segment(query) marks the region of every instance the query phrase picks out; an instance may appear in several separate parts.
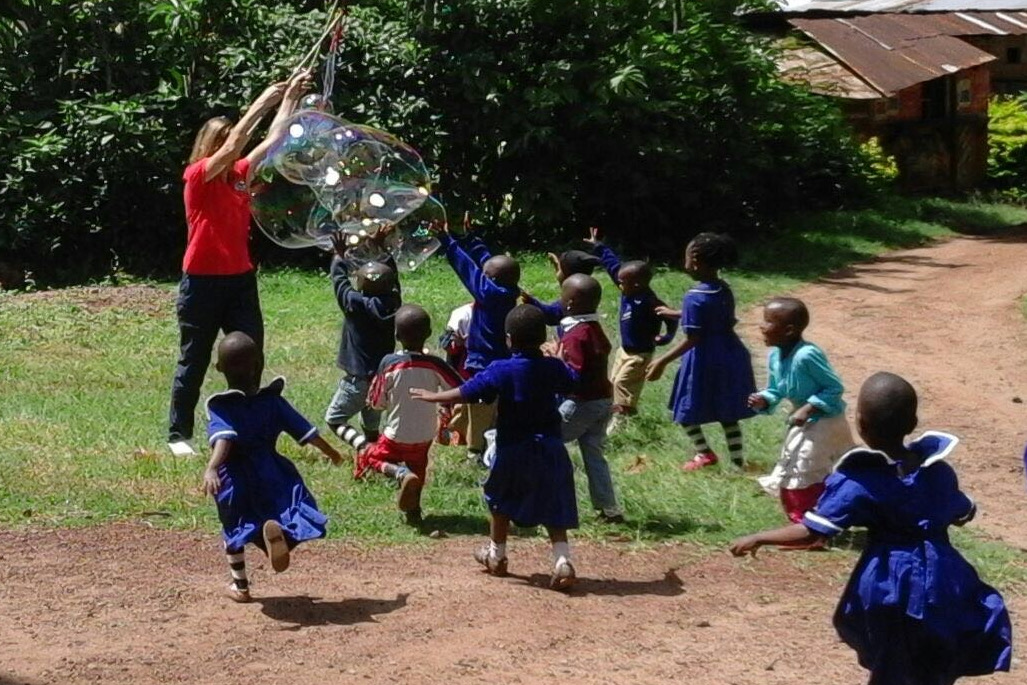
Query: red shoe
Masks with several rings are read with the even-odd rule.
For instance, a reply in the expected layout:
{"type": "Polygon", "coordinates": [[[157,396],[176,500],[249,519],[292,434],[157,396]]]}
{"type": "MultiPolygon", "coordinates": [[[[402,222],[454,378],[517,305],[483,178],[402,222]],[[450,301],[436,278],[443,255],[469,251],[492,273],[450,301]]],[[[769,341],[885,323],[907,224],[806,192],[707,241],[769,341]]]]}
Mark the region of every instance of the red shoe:
{"type": "Polygon", "coordinates": [[[687,472],[700,470],[705,467],[714,465],[718,463],[718,457],[713,451],[707,451],[696,454],[693,459],[682,464],[681,469],[687,472]]]}

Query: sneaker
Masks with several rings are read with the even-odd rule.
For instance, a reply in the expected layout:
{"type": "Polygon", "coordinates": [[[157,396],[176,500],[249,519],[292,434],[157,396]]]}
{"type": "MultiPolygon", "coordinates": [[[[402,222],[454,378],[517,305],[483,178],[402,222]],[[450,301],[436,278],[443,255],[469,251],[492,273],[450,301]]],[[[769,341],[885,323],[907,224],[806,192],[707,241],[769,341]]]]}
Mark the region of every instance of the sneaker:
{"type": "Polygon", "coordinates": [[[248,589],[243,591],[237,587],[234,581],[227,586],[224,592],[225,596],[237,603],[249,603],[253,601],[248,589]]]}
{"type": "Polygon", "coordinates": [[[269,520],[264,523],[263,530],[263,536],[267,554],[271,562],[272,567],[275,572],[282,572],[289,568],[290,562],[290,551],[280,525],[277,521],[269,520]]]}
{"type": "Polygon", "coordinates": [[[403,468],[396,474],[396,478],[399,483],[398,508],[403,512],[411,512],[419,509],[421,489],[423,485],[421,479],[407,468],[403,468]]]}
{"type": "Polygon", "coordinates": [[[561,591],[565,591],[571,588],[576,582],[576,573],[573,565],[569,560],[562,558],[555,564],[550,580],[549,587],[554,590],[561,591]]]}
{"type": "Polygon", "coordinates": [[[167,443],[170,450],[175,457],[192,457],[198,454],[191,444],[186,440],[175,440],[167,443]]]}
{"type": "Polygon", "coordinates": [[[622,429],[627,424],[627,415],[620,413],[614,413],[607,426],[605,435],[610,436],[622,429]]]}
{"type": "Polygon", "coordinates": [[[608,524],[626,524],[625,516],[621,513],[609,514],[604,511],[600,511],[597,515],[597,521],[608,524]]]}
{"type": "Polygon", "coordinates": [[[491,550],[489,543],[485,543],[482,547],[475,551],[474,557],[476,561],[484,566],[489,574],[498,577],[503,577],[507,575],[508,569],[508,561],[507,557],[499,558],[494,557],[490,554],[491,550]]]}
{"type": "Polygon", "coordinates": [[[691,460],[682,464],[681,469],[684,471],[696,471],[708,466],[714,465],[718,463],[718,456],[712,451],[697,453],[691,460]]]}

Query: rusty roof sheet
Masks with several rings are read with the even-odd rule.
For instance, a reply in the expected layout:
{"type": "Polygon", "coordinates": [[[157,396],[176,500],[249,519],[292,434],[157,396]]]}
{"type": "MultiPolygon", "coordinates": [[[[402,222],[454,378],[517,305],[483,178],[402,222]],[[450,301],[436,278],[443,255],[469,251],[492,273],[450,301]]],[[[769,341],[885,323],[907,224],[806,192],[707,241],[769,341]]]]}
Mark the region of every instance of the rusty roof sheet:
{"type": "Polygon", "coordinates": [[[890,95],[913,85],[993,61],[993,56],[949,34],[948,23],[931,21],[935,15],[919,15],[915,17],[898,17],[894,15],[872,15],[865,17],[818,19],[791,18],[788,22],[815,40],[828,52],[883,94],[890,95]]]}
{"type": "Polygon", "coordinates": [[[817,13],[848,13],[907,12],[1001,11],[1027,11],[1027,1],[1023,0],[776,0],[786,14],[817,13]]]}
{"type": "Polygon", "coordinates": [[[815,93],[850,99],[879,99],[883,95],[864,81],[833,57],[811,46],[785,47],[777,59],[777,66],[784,80],[795,83],[805,84],[815,93]]]}

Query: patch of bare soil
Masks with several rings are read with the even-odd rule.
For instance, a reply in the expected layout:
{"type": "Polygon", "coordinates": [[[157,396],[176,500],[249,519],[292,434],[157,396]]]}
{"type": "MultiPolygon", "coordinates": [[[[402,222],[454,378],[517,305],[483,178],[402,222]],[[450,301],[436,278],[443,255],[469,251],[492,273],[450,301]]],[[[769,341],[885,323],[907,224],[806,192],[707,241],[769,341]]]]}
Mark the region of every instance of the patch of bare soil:
{"type": "MultiPolygon", "coordinates": [[[[499,579],[484,575],[471,559],[471,540],[430,541],[423,546],[362,550],[334,542],[310,543],[296,551],[291,570],[276,576],[258,552],[248,551],[255,603],[239,606],[219,596],[228,574],[214,534],[177,533],[124,524],[81,530],[0,532],[0,683],[150,683],[301,684],[395,682],[416,684],[576,682],[583,683],[691,682],[700,685],[791,685],[808,682],[854,685],[866,680],[851,651],[836,639],[829,620],[852,558],[841,553],[769,552],[747,561],[682,545],[640,552],[584,545],[575,550],[581,583],[567,596],[544,588],[549,560],[545,545],[511,541],[511,578],[499,579]]],[[[976,680],[981,684],[1013,681],[998,676],[976,680]]]]}
{"type": "Polygon", "coordinates": [[[166,290],[151,285],[136,284],[121,286],[84,286],[20,294],[16,296],[19,301],[26,302],[38,301],[77,305],[92,313],[110,309],[118,309],[134,311],[156,316],[164,316],[174,304],[175,295],[166,290]]]}
{"type": "MultiPolygon", "coordinates": [[[[976,526],[1027,551],[1027,499],[1023,459],[1027,428],[1027,328],[1019,299],[1027,292],[1027,232],[998,238],[960,238],[927,247],[888,254],[870,263],[856,265],[795,292],[810,307],[812,322],[806,337],[823,348],[845,382],[851,418],[860,384],[875,371],[890,371],[906,377],[919,391],[921,428],[951,431],[963,440],[951,460],[960,475],[963,488],[980,504],[976,526]]],[[[741,327],[757,350],[759,310],[749,311],[741,327]]]]}

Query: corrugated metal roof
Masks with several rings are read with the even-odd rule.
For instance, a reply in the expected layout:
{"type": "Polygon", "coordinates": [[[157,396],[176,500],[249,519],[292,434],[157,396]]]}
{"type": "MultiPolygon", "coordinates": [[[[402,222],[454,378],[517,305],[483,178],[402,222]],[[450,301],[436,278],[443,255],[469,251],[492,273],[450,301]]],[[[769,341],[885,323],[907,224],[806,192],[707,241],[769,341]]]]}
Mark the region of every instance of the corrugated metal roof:
{"type": "Polygon", "coordinates": [[[820,94],[851,99],[879,99],[883,95],[861,79],[856,74],[832,57],[810,46],[785,48],[776,62],[784,80],[808,85],[812,91],[820,94]]]}
{"type": "Polygon", "coordinates": [[[1021,0],[776,0],[785,13],[822,12],[870,13],[883,12],[937,12],[960,11],[1012,11],[1027,10],[1027,1],[1021,0]]]}
{"type": "Polygon", "coordinates": [[[953,32],[974,24],[957,15],[929,15],[901,16],[890,13],[860,17],[842,17],[826,19],[792,19],[788,22],[815,40],[828,52],[883,94],[888,96],[913,85],[993,61],[995,57],[953,36],[953,32]]]}

